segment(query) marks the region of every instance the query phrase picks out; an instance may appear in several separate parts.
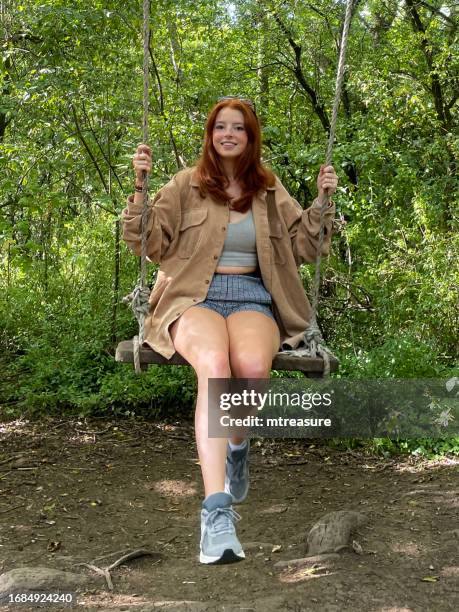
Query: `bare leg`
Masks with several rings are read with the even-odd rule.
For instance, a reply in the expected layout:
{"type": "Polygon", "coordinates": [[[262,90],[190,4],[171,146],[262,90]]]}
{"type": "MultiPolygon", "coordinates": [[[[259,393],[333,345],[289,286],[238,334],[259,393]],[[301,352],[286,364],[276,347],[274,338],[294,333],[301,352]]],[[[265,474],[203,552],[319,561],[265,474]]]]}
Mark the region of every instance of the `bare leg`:
{"type": "MultiPolygon", "coordinates": [[[[226,323],[228,328],[230,365],[233,376],[240,378],[269,379],[272,361],[278,350],[280,342],[280,334],[277,324],[269,317],[257,311],[245,311],[234,313],[227,318],[226,323]]],[[[241,437],[232,437],[231,442],[239,445],[245,439],[241,437]]]]}
{"type": "MultiPolygon", "coordinates": [[[[208,385],[208,378],[231,378],[231,372],[229,358],[229,338],[225,319],[216,312],[206,308],[198,307],[191,307],[173,324],[170,329],[175,348],[191,365],[197,374],[198,384],[198,391],[195,415],[195,433],[206,497],[214,493],[224,491],[226,451],[227,443],[227,438],[208,438],[208,412],[209,408],[208,385]]],[[[216,403],[215,410],[219,409],[216,403]]]]}

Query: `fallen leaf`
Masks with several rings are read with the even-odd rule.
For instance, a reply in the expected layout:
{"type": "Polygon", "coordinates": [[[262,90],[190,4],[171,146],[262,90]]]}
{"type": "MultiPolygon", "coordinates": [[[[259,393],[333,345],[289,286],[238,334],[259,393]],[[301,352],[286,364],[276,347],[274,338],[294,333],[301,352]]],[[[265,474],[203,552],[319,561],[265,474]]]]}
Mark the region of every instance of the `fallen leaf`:
{"type": "Polygon", "coordinates": [[[428,582],[437,582],[439,578],[438,576],[426,576],[421,579],[421,581],[428,582]]]}

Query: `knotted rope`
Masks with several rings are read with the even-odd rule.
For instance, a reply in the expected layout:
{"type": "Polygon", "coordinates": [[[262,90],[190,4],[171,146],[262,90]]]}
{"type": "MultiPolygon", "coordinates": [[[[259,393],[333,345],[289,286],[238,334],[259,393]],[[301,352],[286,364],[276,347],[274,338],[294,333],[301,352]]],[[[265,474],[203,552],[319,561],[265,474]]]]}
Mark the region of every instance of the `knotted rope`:
{"type": "MultiPolygon", "coordinates": [[[[136,373],[141,373],[140,350],[144,340],[144,328],[145,320],[149,312],[149,303],[150,289],[146,283],[147,271],[147,234],[146,230],[149,213],[148,204],[149,200],[148,193],[148,173],[144,171],[142,179],[142,193],[143,199],[141,221],[141,243],[140,276],[132,293],[124,298],[122,302],[129,302],[139,325],[139,332],[133,339],[134,365],[136,373]]],[[[148,121],[149,99],[149,61],[150,23],[150,0],[143,0],[143,122],[142,127],[143,143],[148,144],[149,136],[148,121]]]]}
{"type": "MultiPolygon", "coordinates": [[[[337,359],[326,346],[317,323],[321,269],[321,258],[324,239],[324,225],[325,213],[329,205],[330,196],[326,193],[321,202],[319,221],[320,225],[316,256],[314,280],[311,299],[312,313],[309,328],[305,330],[303,340],[298,348],[286,351],[285,352],[296,356],[321,357],[324,363],[323,377],[328,376],[330,372],[330,358],[337,359]]],[[[340,104],[345,67],[345,60],[350,24],[352,16],[353,0],[347,0],[346,10],[342,33],[335,89],[335,94],[330,125],[325,164],[327,166],[332,163],[332,158],[339,104],[340,104]]]]}

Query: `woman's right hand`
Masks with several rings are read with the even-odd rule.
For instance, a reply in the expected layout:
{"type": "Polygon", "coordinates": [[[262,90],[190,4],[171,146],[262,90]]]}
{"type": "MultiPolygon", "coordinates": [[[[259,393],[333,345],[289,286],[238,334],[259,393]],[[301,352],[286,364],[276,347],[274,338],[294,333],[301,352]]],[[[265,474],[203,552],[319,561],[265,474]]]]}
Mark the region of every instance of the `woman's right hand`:
{"type": "Polygon", "coordinates": [[[133,157],[133,165],[135,172],[137,181],[141,182],[143,179],[143,172],[151,173],[151,150],[149,146],[144,144],[139,144],[133,157]]]}

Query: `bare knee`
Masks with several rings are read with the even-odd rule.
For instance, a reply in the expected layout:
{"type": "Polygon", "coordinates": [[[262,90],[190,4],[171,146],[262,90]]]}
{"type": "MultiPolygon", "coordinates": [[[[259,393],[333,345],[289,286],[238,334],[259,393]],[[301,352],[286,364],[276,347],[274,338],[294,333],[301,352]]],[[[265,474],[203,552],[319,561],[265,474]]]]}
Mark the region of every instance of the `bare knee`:
{"type": "Polygon", "coordinates": [[[266,355],[258,355],[254,352],[248,353],[241,353],[232,358],[232,370],[234,375],[240,378],[249,378],[256,379],[269,378],[271,366],[271,361],[268,362],[266,355]]]}
{"type": "Polygon", "coordinates": [[[197,380],[212,378],[227,378],[231,376],[231,371],[230,367],[229,356],[226,352],[213,349],[200,351],[193,366],[199,379],[197,380]]]}

